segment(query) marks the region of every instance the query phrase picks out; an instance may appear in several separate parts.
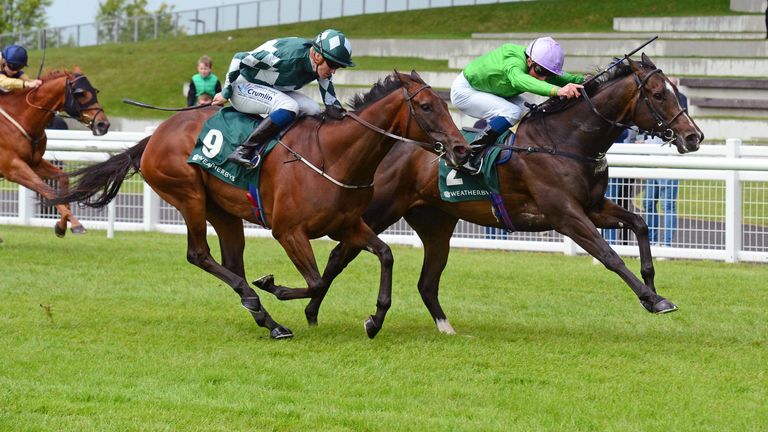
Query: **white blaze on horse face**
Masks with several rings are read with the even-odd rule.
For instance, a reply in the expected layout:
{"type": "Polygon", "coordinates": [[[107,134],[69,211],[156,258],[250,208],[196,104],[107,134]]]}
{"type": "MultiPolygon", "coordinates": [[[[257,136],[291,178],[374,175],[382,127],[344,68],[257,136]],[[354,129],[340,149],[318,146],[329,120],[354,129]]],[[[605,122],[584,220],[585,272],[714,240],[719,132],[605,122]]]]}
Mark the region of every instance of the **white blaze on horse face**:
{"type": "Polygon", "coordinates": [[[671,92],[672,95],[676,95],[674,88],[670,81],[666,80],[665,83],[665,85],[668,91],[671,92]]]}

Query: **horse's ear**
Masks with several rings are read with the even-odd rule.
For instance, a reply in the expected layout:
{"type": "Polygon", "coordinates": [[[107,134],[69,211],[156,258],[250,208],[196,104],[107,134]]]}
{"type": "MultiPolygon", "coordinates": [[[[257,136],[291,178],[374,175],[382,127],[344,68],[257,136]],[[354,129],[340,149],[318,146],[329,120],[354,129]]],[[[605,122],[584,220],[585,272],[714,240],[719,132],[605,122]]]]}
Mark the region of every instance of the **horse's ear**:
{"type": "Polygon", "coordinates": [[[393,69],[395,79],[396,78],[402,85],[402,82],[401,75],[397,69],[393,69]]]}
{"type": "Polygon", "coordinates": [[[423,82],[423,80],[418,73],[414,70],[412,70],[410,75],[413,79],[418,81],[423,82]]]}
{"type": "Polygon", "coordinates": [[[642,63],[646,66],[650,68],[657,69],[657,68],[655,65],[645,53],[642,53],[641,56],[642,63]]]}
{"type": "Polygon", "coordinates": [[[82,74],[82,70],[78,67],[80,66],[75,65],[73,69],[73,73],[78,74],[82,74]]]}
{"type": "Polygon", "coordinates": [[[627,60],[629,64],[633,71],[637,72],[641,72],[643,68],[641,68],[643,67],[633,60],[631,58],[627,57],[627,60]]]}

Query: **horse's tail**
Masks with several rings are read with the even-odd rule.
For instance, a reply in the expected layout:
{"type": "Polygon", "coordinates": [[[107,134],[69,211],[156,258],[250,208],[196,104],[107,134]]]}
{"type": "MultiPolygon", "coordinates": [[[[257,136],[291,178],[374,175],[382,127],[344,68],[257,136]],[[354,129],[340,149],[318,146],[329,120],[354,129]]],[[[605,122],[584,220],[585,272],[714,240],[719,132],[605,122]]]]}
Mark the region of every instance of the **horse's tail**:
{"type": "Polygon", "coordinates": [[[73,202],[79,202],[89,207],[100,208],[110,203],[116,197],[123,181],[140,171],[139,163],[150,137],[146,137],[133,146],[122,153],[112,156],[108,160],[68,173],[72,177],[77,178],[73,186],[62,195],[58,195],[52,199],[45,202],[49,205],[55,205],[73,202]]]}

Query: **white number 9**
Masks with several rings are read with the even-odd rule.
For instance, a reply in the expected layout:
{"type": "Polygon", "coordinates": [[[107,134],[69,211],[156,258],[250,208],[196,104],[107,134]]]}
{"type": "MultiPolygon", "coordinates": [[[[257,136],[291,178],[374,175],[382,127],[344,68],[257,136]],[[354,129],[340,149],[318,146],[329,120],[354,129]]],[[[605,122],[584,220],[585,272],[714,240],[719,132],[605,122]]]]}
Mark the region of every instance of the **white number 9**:
{"type": "Polygon", "coordinates": [[[217,129],[210,129],[205,137],[204,136],[203,143],[204,147],[202,151],[205,156],[210,159],[214,158],[218,155],[221,150],[224,139],[221,131],[217,129]]]}

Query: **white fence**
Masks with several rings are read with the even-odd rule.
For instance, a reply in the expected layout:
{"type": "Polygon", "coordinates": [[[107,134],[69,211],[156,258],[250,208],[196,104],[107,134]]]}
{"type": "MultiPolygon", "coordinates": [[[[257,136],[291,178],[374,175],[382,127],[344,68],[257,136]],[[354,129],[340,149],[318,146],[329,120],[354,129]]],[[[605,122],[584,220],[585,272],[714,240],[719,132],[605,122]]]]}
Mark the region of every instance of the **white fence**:
{"type": "MultiPolygon", "coordinates": [[[[649,220],[658,218],[660,226],[655,228],[660,242],[668,244],[652,247],[656,257],[762,262],[768,262],[768,146],[742,146],[740,141],[733,139],[722,145],[706,145],[697,153],[680,156],[671,148],[648,144],[615,144],[609,154],[611,185],[608,192],[611,198],[649,220]],[[675,200],[676,214],[668,214],[671,201],[662,197],[659,204],[650,204],[648,197],[659,179],[673,179],[678,181],[675,200]]],[[[116,199],[106,209],[74,208],[75,212],[88,229],[106,229],[110,237],[117,231],[136,230],[185,233],[185,226],[176,209],[161,201],[137,176],[124,184],[116,199]]],[[[48,131],[49,141],[46,158],[61,164],[68,170],[95,161],[102,160],[133,145],[146,135],[141,133],[113,132],[101,137],[93,137],[90,132],[70,131],[48,131]]],[[[557,252],[569,254],[584,253],[571,240],[553,231],[541,233],[509,233],[461,221],[455,230],[452,245],[458,247],[557,252]]],[[[10,182],[0,182],[0,224],[9,224],[51,227],[57,216],[54,209],[41,207],[35,194],[10,182]]],[[[604,234],[618,253],[628,256],[638,256],[637,242],[631,233],[610,231],[604,234]]],[[[384,241],[420,246],[419,239],[402,219],[383,234],[384,241]]],[[[246,235],[269,236],[269,231],[246,223],[246,235]]]]}

